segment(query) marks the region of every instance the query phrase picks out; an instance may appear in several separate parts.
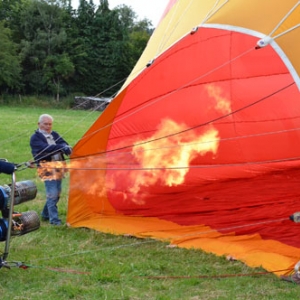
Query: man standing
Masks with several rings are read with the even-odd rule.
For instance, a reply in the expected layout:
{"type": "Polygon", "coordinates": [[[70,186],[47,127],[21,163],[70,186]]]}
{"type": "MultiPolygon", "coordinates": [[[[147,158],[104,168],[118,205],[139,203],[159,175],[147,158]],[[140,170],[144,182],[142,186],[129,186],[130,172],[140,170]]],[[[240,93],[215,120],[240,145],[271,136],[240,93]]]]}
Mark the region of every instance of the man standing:
{"type": "Polygon", "coordinates": [[[38,128],[31,137],[30,142],[31,150],[35,163],[37,164],[39,177],[44,181],[46,192],[46,202],[42,212],[42,218],[45,220],[49,220],[50,224],[55,225],[61,225],[62,223],[58,215],[57,203],[58,203],[60,197],[62,180],[64,177],[64,169],[61,164],[54,162],[60,162],[64,161],[64,154],[69,156],[72,152],[72,148],[68,144],[58,133],[52,130],[53,118],[49,114],[44,114],[39,117],[38,124],[38,128]]]}

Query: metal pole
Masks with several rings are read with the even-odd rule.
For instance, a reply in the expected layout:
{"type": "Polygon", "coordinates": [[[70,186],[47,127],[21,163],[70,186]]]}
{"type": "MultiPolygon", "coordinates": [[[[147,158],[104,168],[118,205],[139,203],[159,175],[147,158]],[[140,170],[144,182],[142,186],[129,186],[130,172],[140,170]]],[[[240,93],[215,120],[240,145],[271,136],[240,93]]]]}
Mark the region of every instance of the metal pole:
{"type": "Polygon", "coordinates": [[[12,228],[12,219],[14,207],[15,197],[15,173],[12,173],[12,181],[10,197],[10,206],[9,210],[8,227],[6,240],[5,247],[3,257],[4,262],[8,256],[9,252],[10,241],[12,228]]]}

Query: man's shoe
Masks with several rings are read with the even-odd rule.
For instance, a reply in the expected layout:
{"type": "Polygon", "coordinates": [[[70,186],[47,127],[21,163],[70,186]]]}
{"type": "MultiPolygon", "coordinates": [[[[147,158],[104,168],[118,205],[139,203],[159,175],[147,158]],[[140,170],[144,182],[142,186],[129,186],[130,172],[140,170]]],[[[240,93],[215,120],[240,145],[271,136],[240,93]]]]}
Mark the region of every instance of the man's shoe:
{"type": "Polygon", "coordinates": [[[63,225],[62,224],[61,222],[56,222],[58,223],[50,223],[50,225],[59,226],[63,225]]]}

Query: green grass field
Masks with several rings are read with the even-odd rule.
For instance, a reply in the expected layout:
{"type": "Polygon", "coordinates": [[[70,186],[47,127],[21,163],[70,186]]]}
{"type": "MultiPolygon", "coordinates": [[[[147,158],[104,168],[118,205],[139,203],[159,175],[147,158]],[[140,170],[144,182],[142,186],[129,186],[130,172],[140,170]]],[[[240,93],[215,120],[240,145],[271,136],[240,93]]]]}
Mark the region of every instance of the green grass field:
{"type": "MultiPolygon", "coordinates": [[[[13,237],[10,244],[10,250],[7,261],[12,262],[12,269],[0,268],[0,299],[102,299],[116,300],[121,299],[142,299],[153,300],[186,299],[195,300],[218,299],[299,299],[300,286],[283,281],[273,274],[268,274],[262,269],[252,269],[238,261],[229,261],[224,257],[219,257],[202,251],[168,247],[168,243],[147,239],[141,239],[110,235],[83,228],[79,229],[70,228],[66,226],[54,227],[43,221],[39,230],[19,237],[13,237]],[[27,269],[19,268],[17,263],[14,266],[13,262],[22,263],[28,267],[27,269]]],[[[95,112],[29,107],[16,107],[0,106],[0,157],[16,163],[21,163],[31,159],[29,139],[36,127],[39,114],[48,113],[54,117],[53,129],[59,132],[71,145],[75,144],[101,113],[95,112]]],[[[46,198],[43,185],[36,175],[35,168],[16,172],[17,181],[32,180],[37,184],[38,192],[36,199],[16,206],[14,210],[22,212],[34,210],[40,214],[46,198]]],[[[66,177],[63,186],[63,195],[59,204],[59,212],[64,222],[66,217],[69,185],[66,177]]],[[[0,186],[11,182],[10,175],[0,174],[0,186]]],[[[0,253],[4,248],[4,242],[0,242],[0,253]]]]}

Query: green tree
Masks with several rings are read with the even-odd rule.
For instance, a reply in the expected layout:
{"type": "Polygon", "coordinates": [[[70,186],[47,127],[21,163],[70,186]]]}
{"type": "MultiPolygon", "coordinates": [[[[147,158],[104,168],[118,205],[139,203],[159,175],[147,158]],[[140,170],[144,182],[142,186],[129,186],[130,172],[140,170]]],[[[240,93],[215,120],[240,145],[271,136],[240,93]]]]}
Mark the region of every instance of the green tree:
{"type": "Polygon", "coordinates": [[[64,86],[69,77],[74,72],[74,67],[65,49],[68,41],[66,31],[64,26],[64,22],[67,12],[67,2],[51,0],[47,1],[39,0],[32,0],[29,5],[24,8],[21,14],[21,26],[24,37],[21,42],[21,52],[25,84],[27,93],[43,94],[51,94],[55,91],[56,99],[59,99],[59,93],[64,91],[64,86]],[[60,68],[60,64],[66,65],[66,60],[68,68],[63,73],[59,73],[60,68]],[[51,65],[55,69],[51,72],[48,70],[51,65]],[[69,74],[65,74],[68,70],[69,74]],[[54,90],[53,85],[56,87],[54,90]]]}
{"type": "Polygon", "coordinates": [[[131,30],[130,35],[130,39],[131,55],[132,63],[135,64],[136,62],[140,57],[145,48],[150,37],[152,33],[151,26],[152,26],[151,21],[148,20],[148,19],[144,19],[134,24],[131,30]]]}
{"type": "MultiPolygon", "coordinates": [[[[81,61],[85,67],[81,69],[81,74],[76,73],[77,85],[85,94],[92,95],[100,94],[106,96],[110,96],[117,92],[129,74],[143,50],[150,36],[148,32],[148,28],[142,30],[142,26],[135,23],[136,15],[134,11],[129,7],[125,5],[120,6],[112,10],[109,9],[109,4],[107,0],[101,0],[99,5],[96,9],[92,1],[88,2],[81,0],[78,10],[77,27],[79,31],[79,35],[84,37],[83,45],[86,56],[81,61]],[[134,50],[135,46],[139,46],[138,50],[134,50]]],[[[143,25],[150,24],[145,21],[143,25]]]]}
{"type": "Polygon", "coordinates": [[[17,90],[20,86],[20,75],[21,71],[20,62],[19,58],[17,54],[17,45],[11,41],[11,31],[9,28],[5,28],[3,22],[0,22],[0,50],[1,48],[0,55],[0,83],[1,93],[3,93],[4,89],[17,90]]]}
{"type": "Polygon", "coordinates": [[[67,54],[63,54],[61,55],[50,55],[46,58],[44,66],[44,73],[43,77],[51,91],[56,94],[56,100],[59,101],[60,97],[60,93],[64,93],[66,92],[63,88],[62,84],[63,80],[67,79],[74,71],[74,66],[67,54]]]}
{"type": "Polygon", "coordinates": [[[17,8],[21,5],[23,1],[21,0],[1,0],[0,3],[0,21],[5,21],[9,22],[14,18],[17,8]]]}
{"type": "MultiPolygon", "coordinates": [[[[123,5],[111,10],[108,0],[100,0],[100,5],[96,6],[92,0],[80,0],[80,4],[77,10],[71,7],[71,0],[0,0],[0,18],[4,23],[3,29],[10,28],[5,34],[1,29],[1,49],[0,54],[2,59],[7,53],[6,48],[12,49],[9,54],[17,61],[21,58],[21,76],[17,77],[20,72],[20,66],[9,73],[1,73],[1,88],[11,89],[22,86],[22,91],[27,94],[52,94],[58,101],[61,96],[79,92],[89,95],[95,95],[101,93],[105,96],[110,96],[119,90],[123,82],[128,76],[142,52],[151,34],[150,23],[146,20],[136,22],[136,14],[131,8],[123,5]]],[[[2,69],[7,66],[8,59],[4,58],[5,62],[0,65],[2,69]]],[[[13,62],[8,65],[14,66],[13,62]]]]}
{"type": "Polygon", "coordinates": [[[98,82],[95,82],[95,91],[102,93],[106,96],[110,96],[119,90],[123,82],[129,74],[133,66],[130,57],[129,34],[129,28],[128,24],[124,23],[119,10],[109,10],[107,1],[101,1],[95,17],[93,26],[95,39],[92,40],[91,51],[97,55],[97,59],[99,62],[98,66],[93,71],[93,73],[97,73],[98,82]],[[100,28],[102,30],[96,30],[100,28]]]}
{"type": "Polygon", "coordinates": [[[91,0],[88,4],[87,0],[80,0],[79,6],[77,10],[73,11],[69,11],[70,18],[69,20],[69,24],[67,27],[68,42],[66,48],[74,64],[75,69],[73,75],[70,79],[69,84],[69,90],[74,93],[76,92],[87,93],[89,85],[92,84],[91,79],[93,80],[93,78],[88,78],[89,74],[90,66],[88,57],[89,53],[88,49],[90,44],[90,39],[92,35],[91,30],[96,7],[91,0]]]}

